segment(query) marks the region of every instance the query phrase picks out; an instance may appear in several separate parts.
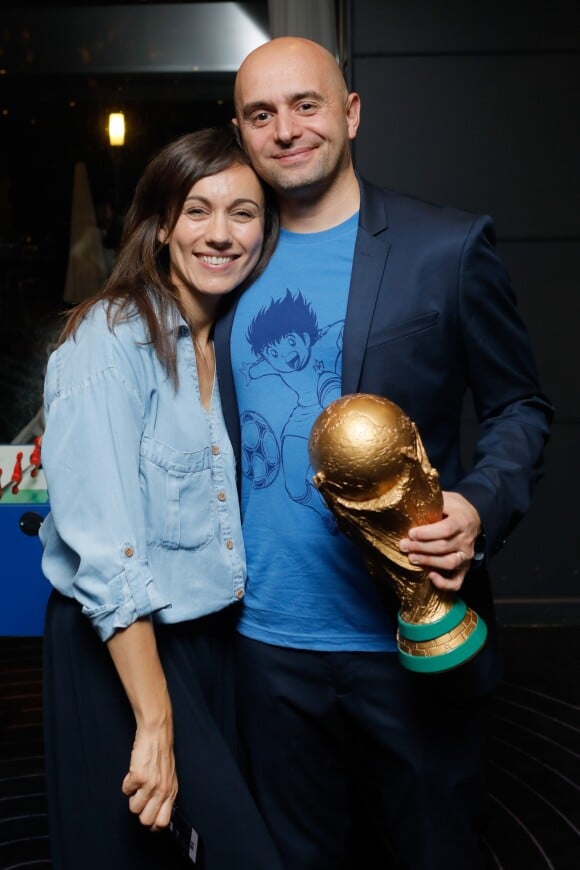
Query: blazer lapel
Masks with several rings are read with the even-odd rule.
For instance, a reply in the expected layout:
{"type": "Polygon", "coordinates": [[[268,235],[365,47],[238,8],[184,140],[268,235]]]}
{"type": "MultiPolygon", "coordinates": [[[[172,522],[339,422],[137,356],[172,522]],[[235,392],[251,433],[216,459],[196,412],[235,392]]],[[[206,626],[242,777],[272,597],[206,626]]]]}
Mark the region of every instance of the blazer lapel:
{"type": "Polygon", "coordinates": [[[234,303],[229,306],[227,310],[216,322],[214,330],[214,343],[216,359],[216,368],[219,386],[220,400],[226,424],[236,459],[238,478],[240,473],[240,454],[241,440],[240,423],[231,362],[230,340],[234,315],[237,305],[237,297],[234,303]]]}
{"type": "Polygon", "coordinates": [[[359,225],[355,247],[343,341],[342,392],[346,395],[357,391],[360,380],[369,331],[376,304],[379,289],[386,265],[390,244],[381,236],[388,227],[384,198],[379,190],[369,185],[359,177],[361,192],[361,201],[359,225]]]}

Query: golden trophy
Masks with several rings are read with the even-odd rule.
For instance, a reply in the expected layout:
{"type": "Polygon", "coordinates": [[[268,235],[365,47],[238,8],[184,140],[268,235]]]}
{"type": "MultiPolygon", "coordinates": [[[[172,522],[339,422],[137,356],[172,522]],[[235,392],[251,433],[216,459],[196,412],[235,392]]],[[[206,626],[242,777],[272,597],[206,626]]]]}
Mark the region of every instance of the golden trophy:
{"type": "Polygon", "coordinates": [[[438,590],[430,581],[424,568],[412,564],[399,549],[399,542],[412,527],[437,521],[442,517],[443,502],[438,473],[430,464],[416,426],[396,404],[380,396],[362,393],[341,397],[330,403],[315,421],[308,443],[309,458],[314,473],[313,482],[334,515],[340,529],[359,546],[370,574],[379,582],[389,581],[399,603],[397,642],[400,662],[409,670],[425,673],[441,672],[457,667],[472,658],[486,642],[487,630],[484,622],[456,593],[438,590]]]}

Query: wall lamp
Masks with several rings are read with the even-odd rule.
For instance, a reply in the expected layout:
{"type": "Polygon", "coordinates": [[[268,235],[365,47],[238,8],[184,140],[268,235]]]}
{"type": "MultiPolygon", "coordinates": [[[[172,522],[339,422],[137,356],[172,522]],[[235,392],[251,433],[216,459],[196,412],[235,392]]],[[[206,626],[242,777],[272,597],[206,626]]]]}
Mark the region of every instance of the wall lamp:
{"type": "Polygon", "coordinates": [[[109,123],[108,127],[109,139],[110,146],[123,146],[125,139],[125,118],[123,112],[119,112],[109,114],[109,123]]]}

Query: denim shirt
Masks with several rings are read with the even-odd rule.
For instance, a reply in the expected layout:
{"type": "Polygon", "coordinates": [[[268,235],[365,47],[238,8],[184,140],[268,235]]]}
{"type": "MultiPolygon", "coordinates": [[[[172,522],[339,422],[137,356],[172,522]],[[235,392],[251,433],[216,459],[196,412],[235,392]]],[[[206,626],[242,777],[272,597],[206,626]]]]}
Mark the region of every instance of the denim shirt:
{"type": "Polygon", "coordinates": [[[235,477],[235,458],[224,424],[216,378],[209,413],[201,403],[193,343],[189,328],[176,312],[178,385],[177,392],[149,342],[141,319],[135,316],[109,330],[101,303],[82,321],[75,338],[70,338],[49,357],[44,392],[46,427],[42,443],[42,462],[48,485],[50,512],[39,530],[43,547],[42,568],[46,577],[61,594],[77,599],[102,640],[108,640],[114,632],[147,615],[162,623],[182,622],[216,611],[243,597],[246,569],[235,477]]]}

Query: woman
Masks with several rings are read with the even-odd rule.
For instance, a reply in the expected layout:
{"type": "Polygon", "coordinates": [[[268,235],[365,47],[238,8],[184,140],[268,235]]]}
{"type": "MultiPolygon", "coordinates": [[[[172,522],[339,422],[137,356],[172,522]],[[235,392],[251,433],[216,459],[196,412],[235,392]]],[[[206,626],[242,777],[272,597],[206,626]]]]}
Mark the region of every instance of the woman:
{"type": "Polygon", "coordinates": [[[232,452],[222,418],[211,336],[214,318],[230,292],[250,282],[262,270],[277,240],[277,214],[230,129],[201,131],[178,138],[152,159],[137,187],[114,268],[101,293],[71,311],[58,346],[49,361],[45,384],[46,427],[41,450],[52,510],[42,525],[43,571],[54,587],[47,610],[45,633],[45,749],[54,869],[74,870],[165,870],[185,865],[177,844],[178,835],[205,870],[274,870],[281,865],[235,764],[230,639],[246,577],[232,452]]]}

